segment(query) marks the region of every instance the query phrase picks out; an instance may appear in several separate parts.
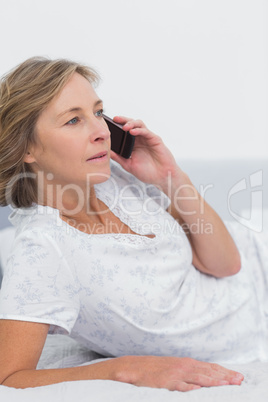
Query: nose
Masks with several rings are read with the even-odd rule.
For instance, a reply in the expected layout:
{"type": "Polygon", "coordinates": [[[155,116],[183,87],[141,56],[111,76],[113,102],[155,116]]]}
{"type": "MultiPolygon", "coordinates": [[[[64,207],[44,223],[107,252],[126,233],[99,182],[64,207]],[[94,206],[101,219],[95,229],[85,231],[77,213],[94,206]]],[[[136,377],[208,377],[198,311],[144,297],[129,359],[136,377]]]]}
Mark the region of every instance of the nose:
{"type": "Polygon", "coordinates": [[[91,132],[90,137],[91,142],[106,141],[110,138],[110,132],[106,123],[103,118],[99,117],[94,117],[93,121],[89,123],[91,127],[90,132],[91,132]]]}

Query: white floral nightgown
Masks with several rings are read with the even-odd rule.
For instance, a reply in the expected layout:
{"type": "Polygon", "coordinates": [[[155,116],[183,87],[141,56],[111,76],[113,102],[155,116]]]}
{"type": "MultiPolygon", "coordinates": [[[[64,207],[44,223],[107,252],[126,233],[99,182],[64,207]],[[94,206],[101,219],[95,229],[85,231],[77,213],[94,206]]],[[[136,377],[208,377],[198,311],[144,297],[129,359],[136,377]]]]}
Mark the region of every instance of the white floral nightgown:
{"type": "Polygon", "coordinates": [[[50,324],[50,333],[66,332],[92,350],[106,356],[139,355],[157,355],[186,356],[205,361],[218,361],[228,363],[244,363],[256,360],[268,360],[268,250],[250,231],[234,225],[230,229],[241,251],[242,259],[242,269],[237,275],[219,279],[199,272],[192,264],[191,248],[183,231],[166,210],[168,203],[168,198],[152,187],[141,183],[114,164],[112,168],[112,178],[96,187],[97,196],[127,225],[137,234],[87,234],[70,226],[59,218],[58,210],[47,207],[35,206],[25,210],[18,210],[12,214],[11,221],[17,228],[17,233],[4,275],[0,296],[0,318],[46,323],[50,324]],[[154,234],[152,238],[145,235],[154,234]]]}

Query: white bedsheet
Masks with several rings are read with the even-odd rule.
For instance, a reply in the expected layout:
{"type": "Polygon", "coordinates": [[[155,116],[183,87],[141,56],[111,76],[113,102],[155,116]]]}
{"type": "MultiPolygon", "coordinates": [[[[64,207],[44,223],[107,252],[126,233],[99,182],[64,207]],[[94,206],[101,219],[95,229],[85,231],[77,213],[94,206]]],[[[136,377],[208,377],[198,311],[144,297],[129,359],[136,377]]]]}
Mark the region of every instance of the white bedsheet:
{"type": "MultiPolygon", "coordinates": [[[[243,372],[245,379],[241,386],[227,386],[204,388],[194,391],[184,393],[175,391],[173,392],[163,389],[155,389],[135,386],[119,382],[99,380],[68,382],[35,388],[21,389],[14,389],[3,386],[0,386],[0,402],[11,402],[15,401],[24,402],[75,402],[93,401],[100,402],[116,402],[121,401],[132,402],[136,401],[143,402],[171,402],[175,401],[200,402],[248,402],[267,402],[268,396],[268,363],[262,363],[256,362],[245,365],[231,365],[227,367],[243,372]]],[[[65,367],[90,363],[92,364],[100,360],[90,360],[96,357],[67,337],[58,335],[54,335],[48,337],[38,368],[48,367],[50,368],[65,367]]]]}

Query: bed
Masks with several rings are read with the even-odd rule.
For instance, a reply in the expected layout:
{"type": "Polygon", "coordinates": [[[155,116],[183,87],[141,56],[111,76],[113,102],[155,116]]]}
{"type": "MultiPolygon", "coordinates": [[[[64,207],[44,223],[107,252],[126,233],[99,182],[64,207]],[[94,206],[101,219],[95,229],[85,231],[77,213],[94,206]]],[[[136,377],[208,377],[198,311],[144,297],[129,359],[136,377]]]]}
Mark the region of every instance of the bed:
{"type": "MultiPolygon", "coordinates": [[[[268,393],[268,362],[255,362],[239,365],[228,365],[229,368],[242,372],[246,378],[241,386],[225,386],[199,389],[187,393],[142,387],[111,381],[99,380],[68,382],[43,387],[23,389],[16,389],[0,386],[0,401],[36,402],[59,401],[72,402],[76,400],[80,402],[92,400],[100,402],[105,401],[111,402],[120,400],[146,402],[198,401],[203,402],[215,401],[242,402],[251,401],[266,402],[268,393]]],[[[268,161],[216,161],[186,161],[182,163],[183,167],[189,174],[196,186],[210,186],[206,197],[223,219],[228,220],[241,218],[244,223],[252,226],[267,243],[268,248],[268,196],[266,187],[268,172],[268,161]],[[259,204],[252,205],[252,201],[256,202],[257,197],[252,197],[252,193],[259,191],[259,204]],[[252,177],[257,172],[262,172],[259,176],[262,180],[255,183],[252,177]],[[228,202],[232,194],[232,204],[228,202]]],[[[99,361],[99,357],[65,335],[49,335],[37,368],[58,368],[95,363],[99,361]]],[[[10,207],[0,208],[0,267],[4,265],[15,231],[10,227],[7,217],[10,212],[10,207]]]]}

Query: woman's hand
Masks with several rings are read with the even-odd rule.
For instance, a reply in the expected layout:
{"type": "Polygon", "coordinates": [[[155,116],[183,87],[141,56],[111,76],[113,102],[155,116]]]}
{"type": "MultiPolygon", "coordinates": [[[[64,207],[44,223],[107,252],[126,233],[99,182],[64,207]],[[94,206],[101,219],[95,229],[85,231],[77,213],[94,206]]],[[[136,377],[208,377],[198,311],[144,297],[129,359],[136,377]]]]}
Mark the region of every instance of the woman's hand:
{"type": "Polygon", "coordinates": [[[116,162],[120,163],[123,168],[135,176],[141,181],[159,186],[160,189],[165,192],[167,184],[168,177],[178,176],[183,173],[178,166],[172,154],[164,144],[161,138],[150,131],[141,120],[132,120],[128,118],[120,116],[116,116],[114,119],[115,122],[123,125],[123,129],[136,137],[133,151],[130,159],[126,159],[111,151],[111,156],[116,162]]]}
{"type": "Polygon", "coordinates": [[[139,386],[143,386],[157,388],[165,388],[174,391],[188,391],[197,389],[203,387],[207,387],[225,385],[240,385],[244,378],[242,374],[225,368],[220,365],[202,362],[189,358],[165,357],[143,356],[127,356],[116,359],[117,363],[121,363],[121,368],[117,373],[115,380],[133,384],[139,386]]]}
{"type": "Polygon", "coordinates": [[[136,137],[134,148],[130,159],[125,159],[112,152],[111,157],[116,161],[120,163],[123,168],[135,176],[141,181],[155,185],[162,191],[169,196],[171,203],[169,210],[171,214],[182,226],[186,233],[191,244],[193,255],[193,265],[202,272],[217,277],[222,277],[235,274],[239,272],[241,265],[240,255],[234,242],[217,213],[210,207],[196,190],[191,182],[189,177],[179,168],[172,154],[164,144],[161,138],[149,131],[143,122],[139,120],[130,120],[126,117],[116,116],[113,121],[124,125],[123,130],[128,131],[136,137]],[[200,222],[202,222],[203,228],[209,229],[203,232],[200,222]]]}

